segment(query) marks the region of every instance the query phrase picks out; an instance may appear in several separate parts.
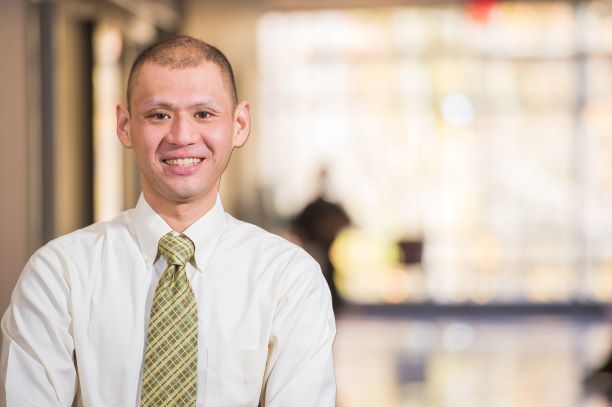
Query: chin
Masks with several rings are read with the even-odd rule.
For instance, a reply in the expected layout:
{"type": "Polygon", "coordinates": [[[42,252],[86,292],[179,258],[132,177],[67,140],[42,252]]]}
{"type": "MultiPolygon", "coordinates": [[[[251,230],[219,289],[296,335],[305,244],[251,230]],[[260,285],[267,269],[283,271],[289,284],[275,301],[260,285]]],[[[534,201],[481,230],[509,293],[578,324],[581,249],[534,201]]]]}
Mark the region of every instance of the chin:
{"type": "MultiPolygon", "coordinates": [[[[158,182],[156,186],[158,188],[147,188],[151,194],[155,196],[160,200],[172,204],[182,204],[191,203],[199,201],[204,201],[213,193],[212,189],[205,188],[206,184],[205,180],[197,180],[193,179],[188,182],[180,182],[180,180],[175,179],[170,182],[158,182]]],[[[214,191],[215,195],[216,197],[216,191],[214,191]]]]}
{"type": "Polygon", "coordinates": [[[172,199],[171,200],[177,203],[187,203],[196,201],[203,198],[203,194],[179,192],[172,195],[172,199]]]}
{"type": "Polygon", "coordinates": [[[175,188],[170,194],[175,202],[180,203],[186,203],[191,202],[202,201],[206,199],[210,195],[210,191],[203,190],[202,188],[175,188]]]}

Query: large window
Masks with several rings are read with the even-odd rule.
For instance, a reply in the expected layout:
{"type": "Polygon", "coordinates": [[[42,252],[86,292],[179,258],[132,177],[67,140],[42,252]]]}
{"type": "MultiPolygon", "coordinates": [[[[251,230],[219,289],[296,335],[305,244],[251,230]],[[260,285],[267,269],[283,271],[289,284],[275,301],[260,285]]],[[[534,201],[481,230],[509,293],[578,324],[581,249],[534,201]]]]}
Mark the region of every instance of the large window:
{"type": "Polygon", "coordinates": [[[340,291],[350,300],[364,303],[428,301],[450,303],[612,301],[612,6],[603,2],[471,2],[455,6],[282,12],[267,12],[258,24],[258,49],[261,86],[258,105],[261,175],[276,212],[289,218],[317,194],[319,171],[326,168],[328,198],[342,203],[356,226],[340,235],[332,250],[340,291]],[[422,265],[402,264],[398,241],[424,241],[422,265]]]}

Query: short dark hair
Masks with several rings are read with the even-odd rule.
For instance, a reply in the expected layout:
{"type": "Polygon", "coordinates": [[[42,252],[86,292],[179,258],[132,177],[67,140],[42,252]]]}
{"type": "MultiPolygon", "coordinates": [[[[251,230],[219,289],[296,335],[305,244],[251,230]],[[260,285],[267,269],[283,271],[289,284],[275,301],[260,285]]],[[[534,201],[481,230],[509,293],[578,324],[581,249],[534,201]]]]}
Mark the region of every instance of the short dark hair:
{"type": "Polygon", "coordinates": [[[178,36],[173,38],[154,44],[141,52],[134,62],[129,74],[127,88],[127,104],[130,105],[132,93],[136,83],[139,71],[146,62],[151,62],[157,65],[178,69],[193,68],[200,66],[204,62],[211,62],[217,65],[220,69],[229,87],[234,105],[238,103],[238,98],[233,71],[230,63],[226,56],[216,47],[198,39],[188,36],[178,36]]]}

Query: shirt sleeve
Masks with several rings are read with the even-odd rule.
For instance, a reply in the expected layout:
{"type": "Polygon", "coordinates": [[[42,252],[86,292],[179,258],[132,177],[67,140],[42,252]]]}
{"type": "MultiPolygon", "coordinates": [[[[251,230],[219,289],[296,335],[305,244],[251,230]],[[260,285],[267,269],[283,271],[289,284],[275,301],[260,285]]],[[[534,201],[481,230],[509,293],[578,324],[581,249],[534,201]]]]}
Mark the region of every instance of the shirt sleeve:
{"type": "Polygon", "coordinates": [[[336,391],[332,347],[336,330],[329,289],[321,273],[319,266],[314,260],[307,258],[288,272],[290,276],[286,293],[280,301],[274,320],[270,341],[268,361],[266,369],[264,390],[260,405],[267,407],[291,406],[296,407],[335,407],[336,391]]]}
{"type": "Polygon", "coordinates": [[[77,378],[73,357],[74,345],[71,330],[72,321],[69,310],[69,286],[62,272],[63,263],[49,247],[44,247],[34,254],[25,267],[12,295],[10,304],[1,322],[3,340],[0,361],[0,406],[17,407],[24,406],[71,406],[75,395],[77,378]]]}

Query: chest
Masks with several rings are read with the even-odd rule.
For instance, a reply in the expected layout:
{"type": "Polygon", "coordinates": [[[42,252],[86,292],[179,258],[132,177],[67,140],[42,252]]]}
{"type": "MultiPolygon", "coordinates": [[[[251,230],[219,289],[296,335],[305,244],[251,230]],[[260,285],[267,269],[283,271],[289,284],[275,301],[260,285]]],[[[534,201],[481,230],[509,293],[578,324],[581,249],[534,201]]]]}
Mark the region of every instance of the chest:
{"type": "MultiPolygon", "coordinates": [[[[235,268],[226,273],[212,266],[203,272],[189,269],[188,274],[196,298],[198,311],[198,387],[199,399],[207,401],[207,405],[256,405],[261,390],[268,352],[268,344],[276,303],[275,287],[267,278],[257,276],[256,270],[242,270],[235,268]]],[[[83,393],[94,391],[100,393],[95,397],[112,399],[121,393],[130,399],[137,399],[150,312],[155,290],[160,274],[159,270],[138,261],[125,261],[127,267],[100,270],[100,275],[90,281],[72,288],[75,351],[78,362],[83,393]],[[124,389],[123,393],[111,389],[124,389]]]]}

